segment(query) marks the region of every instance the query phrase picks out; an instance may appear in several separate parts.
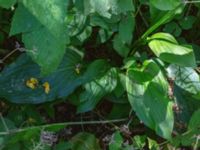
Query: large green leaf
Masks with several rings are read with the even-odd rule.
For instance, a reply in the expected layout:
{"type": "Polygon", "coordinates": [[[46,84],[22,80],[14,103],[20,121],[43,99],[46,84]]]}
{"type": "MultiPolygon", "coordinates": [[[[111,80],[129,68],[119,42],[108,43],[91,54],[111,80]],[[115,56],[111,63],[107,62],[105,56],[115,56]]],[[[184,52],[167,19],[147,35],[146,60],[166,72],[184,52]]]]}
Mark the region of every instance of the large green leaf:
{"type": "Polygon", "coordinates": [[[7,9],[14,5],[16,2],[16,0],[0,0],[0,7],[7,8],[7,9]]]}
{"type": "Polygon", "coordinates": [[[41,3],[42,2],[38,0],[32,1],[26,0],[22,0],[19,4],[14,16],[10,34],[12,35],[19,33],[23,33],[23,41],[27,50],[28,54],[32,57],[34,61],[38,63],[41,68],[42,73],[46,75],[52,72],[57,68],[60,63],[65,52],[65,48],[67,41],[67,35],[65,18],[67,11],[66,6],[67,8],[67,0],[52,0],[54,1],[45,0],[41,3]]]}
{"type": "Polygon", "coordinates": [[[78,112],[84,112],[92,110],[104,96],[110,93],[114,90],[117,85],[117,71],[115,68],[111,68],[104,76],[97,80],[90,82],[92,83],[87,83],[85,86],[85,92],[82,93],[80,99],[81,102],[78,108],[78,112]]]}
{"type": "Polygon", "coordinates": [[[161,10],[170,10],[174,9],[183,2],[180,0],[150,0],[151,3],[157,8],[161,10]]]}
{"type": "Polygon", "coordinates": [[[167,69],[169,77],[173,79],[176,85],[177,85],[184,90],[192,94],[196,94],[195,95],[200,93],[200,80],[199,76],[193,68],[186,67],[182,67],[175,65],[170,65],[167,69]]]}
{"type": "Polygon", "coordinates": [[[128,69],[126,85],[126,89],[128,94],[128,99],[133,109],[136,113],[140,120],[144,122],[147,126],[155,130],[157,134],[167,139],[171,139],[171,134],[173,129],[174,119],[172,108],[172,101],[171,103],[168,97],[168,84],[163,75],[161,71],[158,73],[153,74],[155,75],[153,79],[144,83],[137,83],[137,78],[134,78],[134,74],[129,74],[129,70],[128,69]]]}
{"type": "Polygon", "coordinates": [[[7,68],[1,72],[0,77],[0,97],[3,97],[12,102],[17,103],[41,103],[54,100],[57,98],[67,97],[70,94],[79,86],[95,79],[107,71],[107,65],[106,61],[102,60],[97,60],[93,63],[89,65],[87,70],[85,71],[80,70],[80,74],[77,73],[76,69],[81,63],[81,57],[75,51],[68,49],[59,68],[55,72],[50,75],[46,77],[41,77],[38,65],[32,62],[31,58],[26,55],[21,56],[12,64],[6,67],[7,68]],[[26,81],[32,77],[39,79],[39,85],[36,89],[32,89],[26,86],[26,81]],[[45,82],[49,82],[50,86],[50,93],[46,94],[42,85],[45,82]]]}
{"type": "Polygon", "coordinates": [[[160,59],[169,63],[173,63],[181,66],[190,67],[195,67],[196,65],[195,58],[192,47],[179,45],[175,38],[171,35],[167,33],[156,33],[149,38],[149,46],[156,56],[160,58],[160,59]]]}

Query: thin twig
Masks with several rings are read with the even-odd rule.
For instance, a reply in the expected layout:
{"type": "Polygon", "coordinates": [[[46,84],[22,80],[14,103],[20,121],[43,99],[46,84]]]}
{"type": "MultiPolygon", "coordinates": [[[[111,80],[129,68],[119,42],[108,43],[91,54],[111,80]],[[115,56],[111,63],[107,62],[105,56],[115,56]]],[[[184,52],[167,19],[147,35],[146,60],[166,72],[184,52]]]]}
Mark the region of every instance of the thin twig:
{"type": "Polygon", "coordinates": [[[0,112],[0,117],[4,127],[7,133],[8,131],[9,133],[9,130],[3,117],[1,113],[0,112]]]}
{"type": "Polygon", "coordinates": [[[198,1],[184,1],[185,4],[191,4],[200,3],[200,0],[198,1]]]}
{"type": "Polygon", "coordinates": [[[13,50],[4,57],[1,59],[0,58],[0,63],[5,63],[3,62],[7,59],[16,52],[18,51],[22,52],[26,50],[23,48],[17,48],[13,50]]]}
{"type": "Polygon", "coordinates": [[[45,128],[47,128],[55,126],[60,126],[75,125],[82,125],[80,124],[87,125],[102,124],[114,123],[119,122],[123,122],[128,120],[128,118],[124,118],[120,119],[109,120],[99,121],[92,121],[76,122],[70,122],[56,123],[44,125],[38,126],[29,127],[20,129],[14,129],[10,130],[7,132],[0,132],[0,135],[6,135],[18,133],[23,132],[30,130],[45,128]]]}

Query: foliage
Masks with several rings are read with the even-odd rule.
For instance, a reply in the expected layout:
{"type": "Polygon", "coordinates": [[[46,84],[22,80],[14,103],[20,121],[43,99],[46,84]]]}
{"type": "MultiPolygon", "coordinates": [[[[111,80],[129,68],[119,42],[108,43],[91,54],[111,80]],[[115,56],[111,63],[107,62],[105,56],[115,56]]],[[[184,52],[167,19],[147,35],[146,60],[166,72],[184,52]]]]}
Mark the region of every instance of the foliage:
{"type": "Polygon", "coordinates": [[[200,95],[199,61],[200,57],[199,53],[200,47],[199,34],[200,12],[199,1],[165,0],[42,0],[0,0],[0,57],[0,64],[5,65],[0,74],[0,149],[56,149],[60,150],[69,149],[77,150],[88,149],[102,149],[103,141],[98,134],[85,131],[80,131],[67,138],[58,136],[66,127],[76,125],[93,124],[101,124],[103,120],[98,122],[91,120],[83,121],[82,115],[95,112],[102,118],[101,111],[106,111],[109,106],[109,112],[102,117],[110,120],[104,122],[114,127],[105,148],[112,150],[143,148],[155,149],[186,146],[196,149],[200,146],[200,121],[199,117],[200,95]],[[46,120],[55,120],[56,116],[56,110],[60,108],[63,102],[68,102],[76,108],[76,113],[82,117],[79,123],[76,118],[70,122],[64,117],[65,123],[56,123],[46,120]],[[134,134],[130,131],[138,126],[145,126],[147,131],[144,135],[134,134]],[[14,39],[15,47],[9,44],[9,38],[14,39]],[[119,120],[122,116],[127,119],[119,120]],[[120,122],[120,127],[115,121],[120,122]],[[17,51],[18,55],[12,55],[17,51]],[[29,137],[33,141],[28,141],[29,137]],[[159,142],[164,140],[164,144],[159,142]]]}

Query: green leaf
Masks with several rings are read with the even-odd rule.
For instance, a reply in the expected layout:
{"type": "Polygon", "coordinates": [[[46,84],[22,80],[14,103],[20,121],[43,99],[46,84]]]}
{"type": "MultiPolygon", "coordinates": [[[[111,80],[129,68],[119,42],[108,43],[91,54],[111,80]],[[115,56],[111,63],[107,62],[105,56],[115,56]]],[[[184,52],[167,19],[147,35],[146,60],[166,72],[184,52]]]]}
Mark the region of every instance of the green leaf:
{"type": "Polygon", "coordinates": [[[169,77],[173,79],[176,85],[177,85],[184,90],[192,94],[196,94],[195,95],[200,93],[200,80],[199,76],[193,68],[186,67],[182,67],[175,65],[170,65],[167,69],[169,77]]]}
{"type": "Polygon", "coordinates": [[[189,130],[198,129],[200,130],[199,127],[200,129],[200,117],[199,119],[200,113],[200,109],[196,111],[195,111],[192,116],[190,120],[188,128],[189,130]]]}
{"type": "Polygon", "coordinates": [[[184,29],[186,30],[191,29],[197,18],[193,16],[187,16],[185,17],[179,21],[179,23],[183,30],[184,29]]]}
{"type": "Polygon", "coordinates": [[[157,64],[154,63],[154,61],[150,61],[148,60],[144,62],[141,68],[136,67],[132,68],[129,69],[129,73],[130,77],[131,78],[137,82],[141,83],[145,82],[150,81],[159,73],[160,69],[157,65],[157,64]]]}
{"type": "Polygon", "coordinates": [[[131,15],[130,15],[126,17],[121,20],[119,26],[119,35],[123,42],[130,44],[132,40],[134,28],[135,26],[135,18],[131,15]]]}
{"type": "Polygon", "coordinates": [[[190,67],[196,67],[196,63],[192,47],[179,45],[175,38],[171,35],[167,33],[156,33],[149,38],[149,46],[156,56],[160,58],[160,59],[169,63],[173,63],[181,66],[190,67]]]}
{"type": "Polygon", "coordinates": [[[87,70],[85,72],[81,67],[78,75],[76,71],[78,66],[81,66],[82,61],[81,60],[81,56],[74,51],[75,50],[68,49],[66,55],[65,55],[61,64],[57,70],[52,74],[46,77],[41,77],[38,65],[33,62],[27,55],[23,55],[18,58],[13,64],[9,65],[6,69],[1,72],[0,77],[0,97],[3,97],[12,102],[17,103],[41,103],[56,100],[56,98],[61,98],[66,97],[70,94],[79,86],[95,79],[106,72],[108,67],[106,61],[102,60],[98,60],[88,66],[87,70]],[[39,83],[38,87],[32,89],[26,86],[26,81],[32,77],[38,79],[39,83]],[[45,82],[49,82],[50,86],[50,93],[46,94],[42,85],[45,82]]]}
{"type": "Polygon", "coordinates": [[[90,2],[92,9],[98,13],[102,16],[107,18],[111,18],[111,17],[113,14],[116,15],[130,11],[135,11],[135,8],[133,3],[132,0],[122,0],[124,1],[120,0],[90,0],[90,2]]]}
{"type": "Polygon", "coordinates": [[[143,149],[146,144],[146,136],[144,135],[145,136],[137,135],[133,137],[133,145],[139,149],[143,149]]]}
{"type": "Polygon", "coordinates": [[[159,145],[156,141],[149,138],[148,139],[149,147],[147,147],[151,150],[156,150],[160,149],[159,145]]]}
{"type": "Polygon", "coordinates": [[[180,0],[150,0],[150,4],[151,3],[157,8],[161,10],[170,10],[174,9],[183,2],[180,0]]]}
{"type": "Polygon", "coordinates": [[[136,113],[140,120],[144,122],[147,126],[155,130],[157,134],[163,137],[164,138],[169,139],[171,138],[171,134],[173,129],[174,119],[172,108],[172,101],[171,103],[168,97],[168,84],[163,75],[161,71],[154,77],[151,81],[140,84],[133,80],[134,76],[133,74],[130,75],[128,69],[126,84],[126,88],[128,96],[128,99],[133,109],[136,113]]]}
{"type": "Polygon", "coordinates": [[[102,1],[98,0],[90,0],[91,5],[95,11],[99,13],[101,16],[109,18],[111,17],[111,14],[109,12],[110,7],[110,3],[109,0],[100,0],[102,1]]]}
{"type": "Polygon", "coordinates": [[[79,133],[70,139],[69,143],[71,144],[71,149],[74,150],[100,150],[100,147],[98,139],[96,139],[96,137],[92,134],[84,132],[81,132],[79,133]]]}
{"type": "Polygon", "coordinates": [[[187,132],[186,132],[178,137],[181,142],[183,146],[190,146],[192,145],[194,147],[200,147],[199,138],[200,130],[199,126],[200,128],[200,120],[199,118],[200,112],[199,108],[198,110],[194,112],[190,120],[187,132]]]}
{"type": "Polygon", "coordinates": [[[8,9],[16,3],[16,0],[0,0],[0,7],[2,7],[8,9]]]}
{"type": "Polygon", "coordinates": [[[118,0],[118,4],[120,9],[122,13],[129,11],[135,11],[135,7],[132,0],[118,0]]]}
{"type": "Polygon", "coordinates": [[[163,30],[163,31],[171,34],[176,36],[176,37],[180,36],[180,35],[182,31],[182,30],[177,23],[173,22],[171,22],[167,24],[166,25],[163,30]]]}
{"type": "Polygon", "coordinates": [[[17,9],[16,9],[12,20],[10,32],[10,36],[21,33],[31,32],[40,28],[42,25],[38,23],[38,21],[25,7],[25,6],[20,3],[19,2],[17,9]]]}
{"type": "Polygon", "coordinates": [[[33,59],[34,61],[38,63],[41,68],[42,74],[46,75],[53,72],[59,65],[65,52],[65,48],[67,43],[67,32],[66,27],[65,16],[67,12],[67,0],[52,0],[54,1],[45,0],[41,3],[42,2],[38,0],[32,1],[26,0],[22,0],[18,7],[14,16],[10,34],[12,35],[18,33],[23,33],[22,38],[28,53],[33,59]]]}
{"type": "Polygon", "coordinates": [[[116,15],[117,15],[121,13],[125,13],[129,11],[135,11],[135,8],[132,0],[107,0],[110,1],[111,8],[111,12],[116,15]]]}
{"type": "Polygon", "coordinates": [[[92,83],[87,83],[85,86],[85,92],[82,93],[80,97],[80,100],[81,102],[77,109],[78,112],[84,112],[92,110],[104,96],[110,93],[114,90],[117,85],[117,71],[115,68],[111,68],[108,72],[99,79],[96,80],[91,82],[92,83]]]}
{"type": "Polygon", "coordinates": [[[113,46],[114,48],[120,56],[125,57],[127,57],[130,50],[128,47],[129,46],[124,45],[126,44],[124,43],[118,33],[117,36],[116,34],[113,40],[113,46]]]}
{"type": "Polygon", "coordinates": [[[52,35],[49,31],[44,28],[39,29],[39,30],[29,33],[23,35],[23,41],[25,44],[27,49],[28,49],[27,53],[31,56],[34,61],[38,63],[41,68],[41,71],[43,75],[47,75],[53,72],[57,68],[61,61],[65,52],[65,40],[63,41],[62,39],[66,39],[64,37],[61,39],[62,38],[57,38],[53,36],[52,35]]]}
{"type": "Polygon", "coordinates": [[[112,136],[112,138],[109,144],[109,150],[122,150],[122,147],[123,139],[119,131],[116,131],[112,136]]]}

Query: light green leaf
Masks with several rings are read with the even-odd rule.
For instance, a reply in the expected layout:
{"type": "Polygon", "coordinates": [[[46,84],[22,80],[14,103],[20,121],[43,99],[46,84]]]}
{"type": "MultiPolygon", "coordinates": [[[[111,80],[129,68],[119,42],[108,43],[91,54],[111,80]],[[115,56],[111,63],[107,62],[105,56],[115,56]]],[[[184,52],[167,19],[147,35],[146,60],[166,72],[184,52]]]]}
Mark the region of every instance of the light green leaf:
{"type": "Polygon", "coordinates": [[[112,136],[111,140],[109,144],[109,150],[122,150],[123,137],[121,135],[119,131],[116,131],[112,136]]]}
{"type": "Polygon", "coordinates": [[[159,73],[160,69],[157,65],[157,64],[154,63],[154,61],[148,61],[150,60],[146,61],[145,61],[140,69],[139,67],[130,68],[129,71],[130,78],[131,78],[137,82],[141,83],[145,82],[150,81],[159,73]]]}
{"type": "Polygon", "coordinates": [[[117,85],[117,71],[115,68],[111,68],[104,76],[99,79],[96,80],[91,82],[92,83],[87,83],[85,86],[85,92],[82,93],[80,99],[81,102],[79,106],[78,107],[77,111],[80,112],[84,112],[92,110],[104,96],[110,93],[114,90],[117,85]]]}
{"type": "Polygon", "coordinates": [[[67,0],[52,0],[54,1],[44,0],[41,4],[41,0],[28,1],[30,0],[22,0],[19,5],[14,16],[10,34],[13,35],[19,33],[23,33],[23,41],[27,50],[28,54],[32,57],[34,61],[38,63],[41,68],[42,74],[46,75],[53,72],[59,65],[65,52],[65,49],[68,39],[66,27],[65,16],[67,12],[67,0]]]}
{"type": "Polygon", "coordinates": [[[144,122],[147,126],[155,130],[157,134],[163,137],[164,138],[169,139],[171,138],[171,134],[173,129],[174,119],[172,107],[172,101],[171,103],[168,97],[168,84],[163,75],[161,71],[154,77],[152,81],[146,82],[142,84],[140,84],[133,80],[134,76],[133,74],[130,75],[128,70],[127,78],[126,83],[126,88],[128,96],[128,99],[133,109],[136,113],[140,120],[144,122]]]}
{"type": "Polygon", "coordinates": [[[132,40],[134,28],[135,26],[135,19],[132,15],[128,15],[130,16],[124,18],[120,21],[119,28],[119,35],[123,42],[130,44],[132,40]]]}
{"type": "Polygon", "coordinates": [[[31,58],[26,55],[20,56],[13,64],[9,65],[6,69],[1,72],[0,77],[0,96],[5,98],[11,102],[16,103],[33,103],[33,104],[46,102],[56,100],[56,98],[61,98],[66,97],[70,94],[79,86],[88,82],[90,82],[106,72],[108,68],[106,61],[102,60],[97,60],[89,65],[86,71],[80,68],[80,74],[77,74],[76,68],[81,65],[82,61],[81,60],[81,56],[74,51],[70,49],[68,49],[66,54],[63,59],[62,63],[56,71],[50,75],[46,77],[41,77],[40,75],[39,66],[33,62],[32,62],[31,58]],[[39,84],[34,90],[26,86],[26,81],[33,77],[39,80],[39,84]],[[48,94],[44,92],[44,87],[42,86],[44,82],[48,82],[50,86],[50,90],[48,94]]]}
{"type": "Polygon", "coordinates": [[[151,150],[156,150],[160,149],[159,145],[156,141],[149,138],[148,139],[149,147],[147,147],[151,150]]]}
{"type": "Polygon", "coordinates": [[[190,67],[195,67],[196,65],[193,49],[191,48],[192,47],[179,45],[175,38],[171,35],[167,33],[156,33],[149,38],[149,46],[156,56],[160,58],[160,59],[169,63],[173,63],[181,66],[190,67]]]}
{"type": "Polygon", "coordinates": [[[16,2],[16,0],[0,0],[0,7],[6,8],[7,9],[14,5],[16,2]]]}
{"type": "Polygon", "coordinates": [[[174,9],[183,2],[180,0],[150,0],[150,4],[151,3],[157,8],[161,10],[170,10],[174,9]]]}
{"type": "MultiPolygon", "coordinates": [[[[27,53],[31,56],[34,61],[38,63],[41,68],[41,71],[43,75],[47,75],[50,73],[51,73],[57,68],[61,61],[65,52],[65,40],[63,40],[54,36],[45,28],[40,28],[39,30],[24,34],[22,38],[23,38],[23,42],[25,43],[27,49],[28,49],[27,53]]],[[[64,36],[63,39],[65,39],[64,36]]]]}

